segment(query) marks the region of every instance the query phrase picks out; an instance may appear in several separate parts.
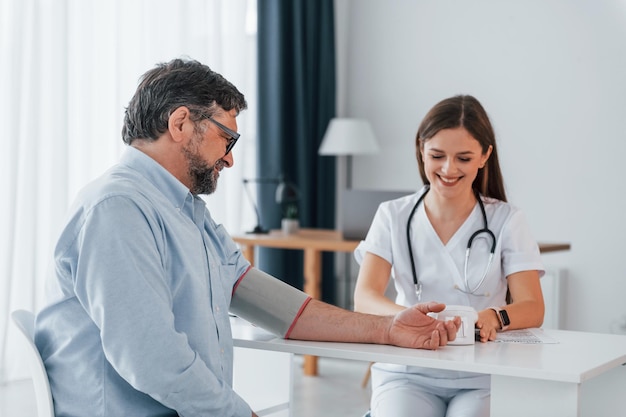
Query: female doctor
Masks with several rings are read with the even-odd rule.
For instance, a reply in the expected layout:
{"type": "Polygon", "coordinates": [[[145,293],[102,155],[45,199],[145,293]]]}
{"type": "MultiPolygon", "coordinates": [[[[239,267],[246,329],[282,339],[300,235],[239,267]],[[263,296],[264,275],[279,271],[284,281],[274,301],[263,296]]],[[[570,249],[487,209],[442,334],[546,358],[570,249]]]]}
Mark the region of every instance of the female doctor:
{"type": "MultiPolygon", "coordinates": [[[[354,252],[360,267],[355,292],[355,310],[382,315],[395,313],[420,301],[435,300],[451,305],[471,306],[479,313],[476,324],[481,342],[496,340],[498,331],[540,326],[543,322],[544,306],[539,279],[544,273],[537,244],[521,211],[507,203],[497,153],[494,131],[483,107],[473,96],[462,95],[445,99],[432,108],[421,123],[416,136],[416,151],[419,168],[424,187],[415,194],[381,203],[366,238],[354,252]],[[395,302],[385,297],[385,290],[391,277],[397,294],[395,302]],[[507,289],[512,300],[507,305],[507,289]]],[[[442,416],[489,416],[490,376],[486,375],[377,363],[372,368],[372,386],[371,413],[373,417],[442,416]]]]}

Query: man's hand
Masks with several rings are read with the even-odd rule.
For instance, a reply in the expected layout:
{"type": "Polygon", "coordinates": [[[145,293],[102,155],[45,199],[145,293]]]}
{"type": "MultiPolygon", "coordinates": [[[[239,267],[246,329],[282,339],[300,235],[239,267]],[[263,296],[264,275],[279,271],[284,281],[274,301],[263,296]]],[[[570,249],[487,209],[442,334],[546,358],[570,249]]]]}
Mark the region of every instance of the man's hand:
{"type": "Polygon", "coordinates": [[[435,350],[441,346],[445,346],[449,341],[453,341],[456,337],[457,331],[461,324],[460,317],[444,322],[425,315],[430,312],[440,312],[445,308],[445,304],[431,302],[426,304],[419,304],[408,308],[395,315],[389,328],[388,335],[388,344],[405,347],[417,348],[435,350]]]}

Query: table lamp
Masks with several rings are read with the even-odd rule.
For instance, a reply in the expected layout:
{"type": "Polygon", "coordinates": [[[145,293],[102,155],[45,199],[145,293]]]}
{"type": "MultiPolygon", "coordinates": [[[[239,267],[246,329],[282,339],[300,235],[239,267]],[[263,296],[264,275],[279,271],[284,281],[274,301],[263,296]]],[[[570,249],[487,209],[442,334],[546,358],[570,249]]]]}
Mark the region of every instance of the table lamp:
{"type": "Polygon", "coordinates": [[[282,176],[274,178],[261,178],[243,179],[244,189],[248,198],[253,206],[257,219],[257,224],[253,229],[246,233],[263,234],[270,232],[262,226],[260,212],[248,187],[248,183],[277,184],[275,199],[276,203],[281,206],[282,214],[283,218],[292,218],[297,215],[297,204],[299,200],[299,192],[297,188],[292,182],[288,181],[282,176]]]}
{"type": "MultiPolygon", "coordinates": [[[[340,170],[345,168],[345,181],[337,189],[335,213],[338,229],[343,230],[342,218],[336,213],[344,213],[343,199],[345,191],[352,189],[352,155],[377,153],[380,149],[368,120],[353,118],[333,118],[329,123],[318,151],[319,155],[334,155],[339,156],[340,170]]],[[[346,255],[336,266],[339,274],[351,277],[350,267],[351,263],[350,257],[346,255]]],[[[350,290],[345,291],[346,300],[349,299],[350,290]]],[[[351,278],[346,283],[346,288],[350,288],[351,278]]],[[[346,301],[346,306],[351,302],[346,301]]]]}
{"type": "Polygon", "coordinates": [[[379,147],[371,127],[368,121],[363,119],[349,118],[333,118],[330,122],[324,136],[318,152],[321,155],[332,155],[345,157],[347,162],[346,183],[347,188],[351,188],[352,184],[352,155],[363,154],[373,154],[379,152],[379,147]]]}

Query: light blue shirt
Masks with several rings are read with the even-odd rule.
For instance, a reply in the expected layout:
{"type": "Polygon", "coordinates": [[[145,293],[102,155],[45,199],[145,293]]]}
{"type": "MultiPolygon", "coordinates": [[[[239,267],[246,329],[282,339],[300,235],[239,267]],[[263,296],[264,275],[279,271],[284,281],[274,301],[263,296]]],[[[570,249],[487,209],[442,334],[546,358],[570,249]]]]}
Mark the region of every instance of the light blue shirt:
{"type": "Polygon", "coordinates": [[[48,371],[57,417],[144,416],[251,416],[251,409],[232,389],[233,345],[228,312],[233,286],[250,265],[221,225],[215,224],[203,202],[158,163],[140,151],[130,147],[119,163],[83,190],[72,208],[55,250],[54,272],[48,282],[46,306],[37,316],[35,340],[48,371]]]}

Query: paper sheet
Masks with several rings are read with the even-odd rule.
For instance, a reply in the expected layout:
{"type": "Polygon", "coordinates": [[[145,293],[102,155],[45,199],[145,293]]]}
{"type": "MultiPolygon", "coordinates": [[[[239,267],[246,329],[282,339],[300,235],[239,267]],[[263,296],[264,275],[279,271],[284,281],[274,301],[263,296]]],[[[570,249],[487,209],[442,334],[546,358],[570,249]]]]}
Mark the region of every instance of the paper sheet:
{"type": "Polygon", "coordinates": [[[529,329],[511,330],[499,333],[498,332],[495,343],[508,343],[531,344],[555,344],[559,343],[557,340],[545,334],[543,330],[539,328],[527,328],[529,329]]]}

